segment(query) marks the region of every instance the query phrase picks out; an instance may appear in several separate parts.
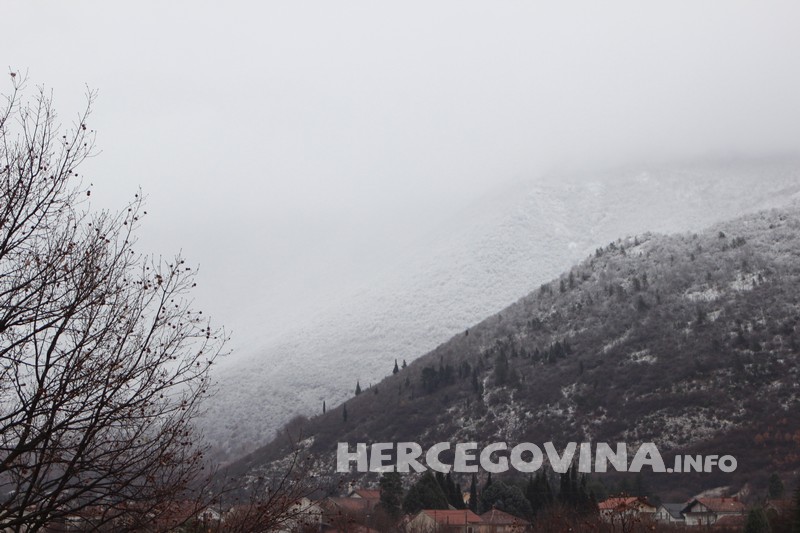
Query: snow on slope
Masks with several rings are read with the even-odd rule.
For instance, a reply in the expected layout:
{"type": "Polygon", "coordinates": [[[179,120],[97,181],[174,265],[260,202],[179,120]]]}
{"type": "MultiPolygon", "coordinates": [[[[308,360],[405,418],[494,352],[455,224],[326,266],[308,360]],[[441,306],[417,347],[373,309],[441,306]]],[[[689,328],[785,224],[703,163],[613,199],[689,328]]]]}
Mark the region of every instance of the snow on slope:
{"type": "Polygon", "coordinates": [[[252,348],[250,355],[218,371],[219,389],[201,423],[218,456],[232,458],[267,442],[278,428],[296,414],[318,414],[324,399],[330,408],[353,394],[357,379],[364,388],[390,372],[396,359],[410,361],[552,279],[598,247],[623,236],[651,231],[670,232],[698,229],[745,212],[784,205],[800,198],[800,161],[663,167],[649,170],[628,170],[593,176],[553,176],[533,182],[520,181],[471,207],[410,249],[398,251],[396,265],[375,277],[369,285],[334,302],[323,302],[321,310],[271,344],[252,348]]]}

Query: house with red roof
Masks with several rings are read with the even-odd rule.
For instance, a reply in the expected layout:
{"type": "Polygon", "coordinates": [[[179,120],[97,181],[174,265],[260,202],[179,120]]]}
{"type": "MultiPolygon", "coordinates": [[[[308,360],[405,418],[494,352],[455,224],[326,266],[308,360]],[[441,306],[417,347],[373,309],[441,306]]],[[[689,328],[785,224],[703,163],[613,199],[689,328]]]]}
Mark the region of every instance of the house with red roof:
{"type": "Polygon", "coordinates": [[[482,531],[489,533],[521,533],[528,530],[531,526],[530,522],[500,510],[493,508],[480,516],[483,523],[482,531]]]}
{"type": "Polygon", "coordinates": [[[488,533],[481,518],[470,510],[422,510],[409,520],[405,530],[411,533],[488,533]]]}
{"type": "MultiPolygon", "coordinates": [[[[685,524],[688,526],[703,525],[713,525],[723,517],[745,515],[747,510],[744,504],[735,497],[729,498],[696,498],[692,500],[687,504],[682,513],[685,518],[685,524]]],[[[731,521],[734,519],[726,519],[726,521],[731,521]]]]}
{"type": "Polygon", "coordinates": [[[599,513],[601,518],[606,522],[615,523],[621,521],[627,521],[631,519],[642,520],[646,519],[652,520],[655,515],[657,508],[649,502],[645,497],[621,497],[609,498],[598,504],[599,513]]]}
{"type": "Polygon", "coordinates": [[[380,491],[368,489],[350,489],[347,497],[328,497],[319,502],[322,513],[322,523],[329,527],[338,530],[353,528],[357,526],[365,526],[372,525],[380,502],[380,491]]]}
{"type": "Polygon", "coordinates": [[[376,505],[380,500],[380,489],[367,489],[355,488],[349,491],[348,497],[352,498],[363,499],[373,501],[376,505]]]}

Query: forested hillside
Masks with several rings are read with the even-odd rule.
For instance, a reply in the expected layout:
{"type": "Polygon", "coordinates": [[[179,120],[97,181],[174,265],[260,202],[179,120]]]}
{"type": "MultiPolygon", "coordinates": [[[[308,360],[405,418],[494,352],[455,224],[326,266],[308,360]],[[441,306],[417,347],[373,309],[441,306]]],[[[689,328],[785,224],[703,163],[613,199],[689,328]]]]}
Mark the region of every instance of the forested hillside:
{"type": "MultiPolygon", "coordinates": [[[[693,231],[758,210],[783,207],[800,196],[800,159],[768,159],[718,162],[711,161],[575,173],[556,173],[499,187],[445,222],[432,226],[423,239],[395,247],[392,266],[364,277],[361,289],[349,293],[343,283],[342,294],[319,293],[310,309],[278,337],[267,343],[251,342],[221,363],[215,375],[220,386],[201,424],[219,459],[235,459],[265,443],[293,416],[316,414],[323,401],[336,406],[352,393],[356,378],[366,385],[380,381],[396,359],[410,362],[557,276],[602,245],[623,236],[652,231],[662,233],[693,231]]],[[[255,300],[241,303],[258,317],[261,305],[255,300]]],[[[262,330],[233,332],[239,340],[262,330]]],[[[265,317],[262,326],[267,331],[272,323],[265,317]]],[[[308,279],[312,286],[322,280],[308,279]]]]}
{"type": "MultiPolygon", "coordinates": [[[[663,452],[733,454],[740,463],[736,473],[661,475],[647,481],[664,491],[698,491],[713,487],[763,483],[770,472],[794,473],[800,466],[800,421],[798,371],[800,320],[800,210],[794,209],[753,214],[697,233],[666,236],[648,234],[617,240],[499,313],[466,330],[369,389],[360,383],[360,394],[314,418],[295,421],[293,429],[302,428],[312,451],[326,458],[320,473],[331,473],[336,442],[416,441],[425,446],[437,442],[532,442],[603,441],[636,443],[653,440],[663,452]]],[[[233,465],[230,472],[257,471],[280,453],[280,440],[233,465]]],[[[358,369],[352,368],[354,390],[358,369]]]]}

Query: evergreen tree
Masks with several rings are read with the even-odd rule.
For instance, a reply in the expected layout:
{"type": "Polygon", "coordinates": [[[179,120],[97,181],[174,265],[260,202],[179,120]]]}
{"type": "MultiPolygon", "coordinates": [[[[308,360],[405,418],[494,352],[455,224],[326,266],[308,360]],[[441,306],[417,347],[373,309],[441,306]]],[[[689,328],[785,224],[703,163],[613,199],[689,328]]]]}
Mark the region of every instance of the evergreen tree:
{"type": "Polygon", "coordinates": [[[490,471],[488,474],[487,480],[481,492],[482,492],[489,488],[492,484],[492,474],[490,471]]]}
{"type": "Polygon", "coordinates": [[[357,380],[357,385],[355,390],[355,394],[356,396],[360,395],[362,391],[360,386],[360,382],[358,381],[357,380]]]}
{"type": "Polygon", "coordinates": [[[588,477],[578,473],[578,465],[574,463],[565,473],[560,475],[560,489],[558,497],[560,502],[564,505],[573,509],[578,513],[582,515],[588,514],[594,511],[594,507],[592,504],[590,492],[588,489],[588,477]]]}
{"type": "Polygon", "coordinates": [[[323,414],[327,413],[326,412],[326,403],[323,399],[323,414]]]}
{"type": "Polygon", "coordinates": [[[446,497],[448,496],[448,491],[446,482],[444,474],[441,472],[437,471],[435,474],[435,478],[436,480],[446,497]]]}
{"type": "Polygon", "coordinates": [[[395,359],[393,371],[393,374],[395,374],[399,373],[400,370],[399,369],[397,359],[395,359]]]}
{"type": "MultiPolygon", "coordinates": [[[[524,493],[526,497],[531,504],[533,509],[533,502],[535,498],[535,478],[531,475],[528,479],[524,493]]],[[[534,514],[536,513],[536,510],[533,510],[534,514]]],[[[538,471],[537,476],[538,478],[538,471]]]]}
{"type": "Polygon", "coordinates": [[[400,518],[402,512],[401,508],[403,496],[402,482],[400,474],[396,472],[384,472],[379,482],[380,488],[380,506],[391,518],[396,520],[400,518]]]}
{"type": "Polygon", "coordinates": [[[497,386],[501,386],[506,384],[508,379],[509,371],[509,367],[508,360],[504,352],[501,351],[497,358],[495,366],[494,371],[495,382],[497,386]]]}
{"type": "Polygon", "coordinates": [[[530,519],[534,515],[530,504],[520,488],[515,485],[511,485],[501,482],[496,482],[482,492],[480,496],[480,502],[479,509],[481,513],[491,510],[494,507],[500,510],[521,518],[530,519]]]}
{"type": "Polygon", "coordinates": [[[439,509],[444,510],[448,509],[448,505],[447,498],[433,474],[427,470],[418,481],[410,488],[403,501],[403,511],[408,514],[413,514],[423,509],[439,509]]]}
{"type": "Polygon", "coordinates": [[[581,475],[580,480],[577,497],[576,506],[577,511],[582,515],[588,515],[593,513],[594,507],[590,493],[587,486],[588,477],[585,475],[581,475]]]}
{"type": "Polygon", "coordinates": [[[440,382],[440,373],[435,368],[428,366],[422,369],[421,380],[421,384],[424,391],[429,394],[437,390],[440,382]]]}
{"type": "Polygon", "coordinates": [[[568,470],[560,475],[560,488],[558,497],[560,502],[564,505],[570,507],[575,507],[578,499],[578,489],[576,465],[572,464],[568,470]]]}
{"type": "Polygon", "coordinates": [[[770,533],[771,529],[767,515],[763,508],[758,507],[753,509],[749,512],[745,526],[744,533],[770,533]]]}
{"type": "Polygon", "coordinates": [[[347,408],[346,407],[346,403],[343,407],[343,421],[346,422],[347,422],[348,418],[347,408]]]}
{"type": "Polygon", "coordinates": [[[550,484],[545,473],[541,471],[534,477],[530,478],[526,488],[525,495],[531,505],[534,516],[547,507],[553,502],[553,496],[550,484]]]}
{"type": "Polygon", "coordinates": [[[782,481],[780,477],[777,473],[773,473],[769,478],[768,491],[768,498],[773,500],[777,499],[781,499],[784,495],[785,489],[782,481]]]}
{"type": "Polygon", "coordinates": [[[511,387],[516,387],[520,385],[520,375],[514,368],[509,369],[507,382],[511,387]]]}
{"type": "Polygon", "coordinates": [[[402,365],[402,369],[403,369],[407,368],[407,364],[405,360],[404,359],[402,365]]]}
{"type": "Polygon", "coordinates": [[[445,479],[446,495],[447,495],[449,504],[456,509],[464,509],[465,505],[463,499],[460,488],[453,480],[451,474],[447,472],[445,479]]]}
{"type": "Polygon", "coordinates": [[[477,512],[478,503],[477,486],[477,476],[473,472],[470,486],[470,490],[469,509],[473,512],[477,512]]]}

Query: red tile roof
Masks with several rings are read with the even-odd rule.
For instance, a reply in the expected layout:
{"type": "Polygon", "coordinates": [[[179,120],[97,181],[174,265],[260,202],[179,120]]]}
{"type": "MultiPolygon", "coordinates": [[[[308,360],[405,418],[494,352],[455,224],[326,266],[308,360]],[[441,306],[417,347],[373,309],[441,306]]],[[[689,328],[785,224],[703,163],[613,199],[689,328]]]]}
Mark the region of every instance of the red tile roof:
{"type": "Polygon", "coordinates": [[[330,510],[336,509],[340,509],[346,512],[351,512],[355,513],[368,511],[373,507],[374,501],[361,498],[343,497],[329,497],[321,502],[321,506],[330,510]]]}
{"type": "Polygon", "coordinates": [[[609,498],[604,501],[599,503],[598,507],[600,511],[622,511],[632,509],[638,509],[643,506],[652,506],[646,498],[636,497],[617,497],[615,498],[609,498]]]}
{"type": "Polygon", "coordinates": [[[510,514],[494,508],[479,516],[483,523],[495,525],[520,525],[527,524],[529,522],[510,514]]]}
{"type": "Polygon", "coordinates": [[[480,517],[471,511],[467,510],[423,510],[419,513],[424,513],[433,519],[437,524],[448,525],[463,525],[481,523],[482,521],[480,517]]]}
{"type": "Polygon", "coordinates": [[[356,489],[352,491],[351,497],[358,497],[363,499],[374,500],[380,500],[380,490],[366,489],[356,489]]]}
{"type": "Polygon", "coordinates": [[[744,513],[746,509],[745,505],[736,498],[698,498],[690,503],[686,508],[691,508],[695,501],[700,503],[713,512],[718,513],[722,512],[735,513],[744,513]]]}

